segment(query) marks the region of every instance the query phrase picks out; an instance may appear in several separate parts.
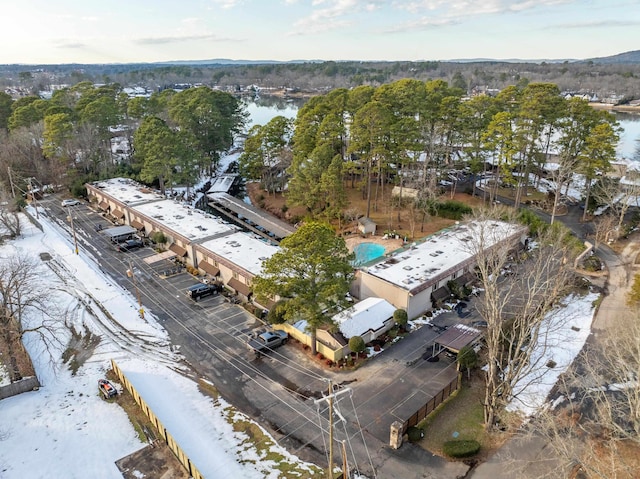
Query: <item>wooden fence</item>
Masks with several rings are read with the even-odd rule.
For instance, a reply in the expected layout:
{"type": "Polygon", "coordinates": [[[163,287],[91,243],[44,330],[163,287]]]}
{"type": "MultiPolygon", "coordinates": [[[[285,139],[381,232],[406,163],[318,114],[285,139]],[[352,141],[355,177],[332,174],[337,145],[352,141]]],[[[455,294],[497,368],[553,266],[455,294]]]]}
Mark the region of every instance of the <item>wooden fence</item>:
{"type": "Polygon", "coordinates": [[[165,442],[185,468],[193,479],[204,479],[204,476],[202,475],[165,427],[133,386],[128,380],[122,371],[112,358],[111,362],[113,370],[122,384],[126,388],[160,434],[164,438],[165,442]]]}
{"type": "Polygon", "coordinates": [[[405,434],[409,428],[418,424],[432,412],[454,392],[459,389],[461,383],[459,374],[457,374],[455,378],[449,383],[409,418],[403,422],[402,434],[405,434]]]}
{"type": "Polygon", "coordinates": [[[34,376],[31,376],[10,384],[0,387],[0,400],[20,394],[24,392],[35,390],[39,388],[40,386],[38,379],[34,376]]]}

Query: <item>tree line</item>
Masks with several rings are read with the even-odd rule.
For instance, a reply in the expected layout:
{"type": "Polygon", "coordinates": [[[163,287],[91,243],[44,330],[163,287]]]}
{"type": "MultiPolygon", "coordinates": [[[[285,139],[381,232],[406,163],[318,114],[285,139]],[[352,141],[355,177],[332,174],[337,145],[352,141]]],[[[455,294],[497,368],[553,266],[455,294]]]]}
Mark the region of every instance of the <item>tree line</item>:
{"type": "Polygon", "coordinates": [[[611,167],[619,137],[619,127],[613,115],[605,111],[593,109],[586,100],[578,98],[564,99],[556,84],[536,83],[509,86],[494,97],[483,95],[466,98],[465,91],[440,80],[424,81],[404,79],[380,87],[360,86],[349,90],[342,88],[312,98],[299,110],[295,123],[278,116],[265,125],[253,127],[248,134],[243,155],[239,159],[240,170],[246,178],[260,181],[270,194],[287,188],[286,198],[289,206],[303,206],[312,218],[342,219],[347,204],[346,187],[360,185],[367,200],[366,217],[384,200],[384,185],[391,183],[400,187],[400,203],[409,202],[417,214],[434,214],[439,194],[438,183],[447,178],[449,170],[466,168],[472,174],[492,174],[487,193],[491,202],[497,198],[498,186],[514,187],[516,208],[523,202],[535,176],[539,178],[552,153],[557,164],[554,212],[562,192],[569,188],[574,180],[574,173],[583,173],[585,180],[585,202],[589,203],[591,184],[611,167]],[[409,199],[402,197],[406,187],[418,192],[409,199]]]}
{"type": "Polygon", "coordinates": [[[41,184],[74,186],[76,194],[81,193],[84,182],[119,175],[130,176],[150,184],[157,184],[163,192],[167,185],[178,183],[190,185],[204,172],[210,173],[216,170],[221,154],[232,146],[235,135],[243,128],[245,117],[240,101],[232,95],[205,87],[193,88],[179,92],[168,90],[155,93],[149,97],[129,97],[119,84],[95,85],[89,82],[81,82],[72,87],[56,90],[48,100],[31,95],[14,100],[4,92],[0,92],[0,177],[7,179],[7,168],[13,169],[17,178],[35,177],[41,184]],[[114,153],[113,140],[117,137],[124,137],[128,146],[120,153],[114,153]]]}

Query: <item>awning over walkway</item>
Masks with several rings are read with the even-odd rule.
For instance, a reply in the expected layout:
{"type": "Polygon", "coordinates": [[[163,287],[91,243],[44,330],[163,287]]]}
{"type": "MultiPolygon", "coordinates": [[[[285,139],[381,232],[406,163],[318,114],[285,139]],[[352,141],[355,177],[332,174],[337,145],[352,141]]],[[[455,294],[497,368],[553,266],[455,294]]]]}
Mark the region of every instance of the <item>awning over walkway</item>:
{"type": "Polygon", "coordinates": [[[148,264],[153,264],[159,262],[163,260],[169,260],[175,257],[177,255],[172,251],[167,251],[160,253],[144,258],[143,261],[148,264]]]}
{"type": "Polygon", "coordinates": [[[445,301],[451,297],[451,293],[447,287],[448,286],[443,286],[439,288],[432,292],[431,296],[433,301],[437,303],[440,303],[445,301]]]}
{"type": "Polygon", "coordinates": [[[113,211],[112,214],[116,219],[120,219],[124,217],[124,212],[116,209],[116,210],[113,211]]]}
{"type": "Polygon", "coordinates": [[[251,293],[251,290],[249,286],[243,283],[239,279],[233,278],[226,284],[231,288],[237,293],[241,294],[248,298],[251,293]]]}
{"type": "Polygon", "coordinates": [[[476,276],[471,272],[467,272],[462,275],[454,280],[458,285],[463,286],[467,286],[472,283],[473,283],[476,278],[476,276]]]}
{"type": "Polygon", "coordinates": [[[106,211],[109,209],[109,204],[107,201],[103,201],[98,204],[100,205],[98,205],[101,210],[106,211]]]}
{"type": "Polygon", "coordinates": [[[457,324],[448,329],[436,339],[436,344],[457,354],[463,347],[473,344],[478,341],[482,334],[482,332],[475,328],[460,324],[457,324]]]}
{"type": "Polygon", "coordinates": [[[181,247],[175,243],[174,243],[169,246],[169,250],[175,253],[178,257],[183,257],[187,255],[187,251],[186,249],[181,247]]]}
{"type": "Polygon", "coordinates": [[[206,273],[212,276],[217,276],[220,272],[219,268],[209,263],[204,260],[203,260],[198,263],[198,268],[202,270],[206,273]]]}
{"type": "Polygon", "coordinates": [[[138,230],[144,230],[145,228],[144,224],[141,222],[136,220],[132,220],[130,225],[138,230]]]}

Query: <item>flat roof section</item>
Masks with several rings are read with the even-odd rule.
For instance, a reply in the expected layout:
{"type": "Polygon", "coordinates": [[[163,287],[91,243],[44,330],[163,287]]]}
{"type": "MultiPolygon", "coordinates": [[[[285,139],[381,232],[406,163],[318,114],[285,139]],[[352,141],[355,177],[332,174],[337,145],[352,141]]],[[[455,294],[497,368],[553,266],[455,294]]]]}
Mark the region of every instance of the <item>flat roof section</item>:
{"type": "Polygon", "coordinates": [[[388,256],[381,258],[379,262],[361,269],[362,270],[408,291],[413,291],[445,272],[473,258],[472,241],[479,231],[483,229],[484,243],[486,247],[492,246],[503,240],[525,233],[526,228],[520,225],[497,221],[486,221],[481,224],[477,222],[472,222],[456,226],[425,238],[422,242],[415,243],[404,249],[395,251],[388,256]]]}
{"type": "Polygon", "coordinates": [[[215,238],[201,243],[202,247],[228,260],[255,275],[259,275],[262,270],[262,263],[265,259],[269,258],[280,249],[276,246],[270,245],[263,240],[256,238],[252,233],[236,232],[236,233],[222,237],[215,238]]]}
{"type": "Polygon", "coordinates": [[[91,185],[109,195],[117,200],[129,205],[134,205],[140,203],[152,201],[165,200],[164,196],[157,192],[128,178],[113,178],[111,179],[91,183],[91,185]]]}
{"type": "Polygon", "coordinates": [[[211,201],[210,206],[227,214],[231,213],[234,216],[238,217],[251,226],[258,226],[271,233],[277,238],[281,239],[293,234],[297,229],[276,217],[265,212],[226,193],[216,193],[207,195],[211,201]]]}
{"type": "Polygon", "coordinates": [[[196,241],[213,236],[229,234],[236,232],[238,228],[226,222],[220,218],[207,214],[202,211],[172,200],[163,200],[150,203],[139,204],[131,207],[134,212],[138,212],[152,219],[176,232],[192,241],[196,241]]]}

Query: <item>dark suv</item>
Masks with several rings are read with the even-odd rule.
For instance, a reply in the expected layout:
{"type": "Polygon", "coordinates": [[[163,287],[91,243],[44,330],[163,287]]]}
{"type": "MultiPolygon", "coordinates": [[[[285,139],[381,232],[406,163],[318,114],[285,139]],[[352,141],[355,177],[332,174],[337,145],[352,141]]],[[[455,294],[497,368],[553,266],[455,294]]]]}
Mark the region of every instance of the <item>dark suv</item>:
{"type": "Polygon", "coordinates": [[[190,287],[187,291],[188,296],[195,301],[202,297],[213,295],[219,292],[221,288],[219,284],[197,284],[190,287]]]}
{"type": "Polygon", "coordinates": [[[139,239],[129,239],[117,244],[115,249],[118,251],[124,252],[135,249],[143,247],[144,245],[143,241],[139,239]]]}

